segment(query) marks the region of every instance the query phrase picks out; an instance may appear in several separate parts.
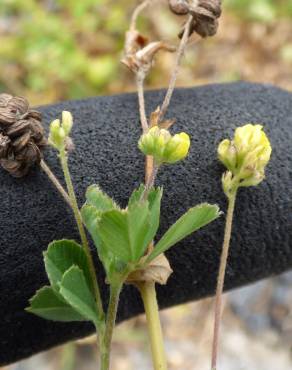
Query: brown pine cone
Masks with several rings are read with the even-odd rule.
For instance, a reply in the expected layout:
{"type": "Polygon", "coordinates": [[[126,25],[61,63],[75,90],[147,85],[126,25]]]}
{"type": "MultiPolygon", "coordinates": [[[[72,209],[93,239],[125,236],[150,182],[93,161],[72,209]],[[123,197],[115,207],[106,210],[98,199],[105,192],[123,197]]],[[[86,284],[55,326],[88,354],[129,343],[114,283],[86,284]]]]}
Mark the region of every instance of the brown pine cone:
{"type": "Polygon", "coordinates": [[[21,177],[27,174],[30,168],[35,164],[39,163],[41,159],[41,153],[46,144],[46,140],[44,136],[44,130],[41,121],[41,114],[36,111],[30,110],[28,101],[22,97],[14,97],[8,94],[0,94],[0,165],[14,177],[21,177]]]}

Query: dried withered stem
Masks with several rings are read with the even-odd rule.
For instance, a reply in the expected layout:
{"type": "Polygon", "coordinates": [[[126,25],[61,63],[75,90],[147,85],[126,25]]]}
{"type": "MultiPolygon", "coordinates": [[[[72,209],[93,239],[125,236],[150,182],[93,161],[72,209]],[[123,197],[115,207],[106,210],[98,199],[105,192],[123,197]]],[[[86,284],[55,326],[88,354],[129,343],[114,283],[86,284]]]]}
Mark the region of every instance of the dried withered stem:
{"type": "Polygon", "coordinates": [[[176,81],[178,74],[182,58],[188,41],[193,21],[193,16],[189,16],[189,17],[185,26],[184,33],[179,46],[177,53],[173,71],[172,72],[168,88],[163,102],[159,113],[159,121],[162,120],[165,114],[170,103],[171,98],[174,90],[176,81]]]}
{"type": "Polygon", "coordinates": [[[144,133],[149,129],[145,107],[144,90],[144,81],[154,62],[154,59],[157,53],[162,50],[170,52],[174,52],[176,49],[174,46],[170,45],[163,41],[148,42],[148,39],[137,30],[137,18],[144,9],[154,1],[152,0],[146,0],[139,5],[134,11],[132,17],[129,30],[126,33],[124,58],[120,61],[129,68],[136,76],[136,85],[138,94],[139,106],[139,111],[142,128],[144,133]]]}
{"type": "Polygon", "coordinates": [[[148,123],[146,113],[145,105],[144,88],[144,84],[145,76],[143,75],[137,74],[136,77],[136,83],[138,96],[139,106],[139,111],[142,129],[144,134],[145,133],[146,133],[148,129],[148,123]]]}
{"type": "Polygon", "coordinates": [[[7,94],[0,94],[0,165],[14,177],[21,177],[25,176],[33,165],[40,163],[42,156],[42,151],[46,145],[46,141],[41,121],[41,113],[30,109],[28,101],[22,97],[17,97],[7,94]]]}
{"type": "Polygon", "coordinates": [[[132,15],[130,26],[130,30],[134,30],[136,29],[137,19],[142,11],[154,1],[152,0],[146,0],[141,3],[141,4],[136,7],[132,15]]]}
{"type": "MultiPolygon", "coordinates": [[[[136,83],[138,95],[139,105],[139,109],[140,117],[143,133],[145,133],[148,129],[148,125],[145,107],[144,88],[144,84],[145,76],[143,72],[142,74],[136,73],[136,83]]],[[[128,39],[128,48],[126,44],[126,50],[131,48],[131,44],[133,44],[129,39],[131,36],[139,39],[139,35],[136,30],[137,19],[141,12],[148,6],[149,6],[152,0],[145,0],[138,6],[137,6],[132,15],[129,34],[128,38],[126,36],[126,40],[128,39]]],[[[139,41],[145,44],[145,38],[143,38],[139,41]]]]}

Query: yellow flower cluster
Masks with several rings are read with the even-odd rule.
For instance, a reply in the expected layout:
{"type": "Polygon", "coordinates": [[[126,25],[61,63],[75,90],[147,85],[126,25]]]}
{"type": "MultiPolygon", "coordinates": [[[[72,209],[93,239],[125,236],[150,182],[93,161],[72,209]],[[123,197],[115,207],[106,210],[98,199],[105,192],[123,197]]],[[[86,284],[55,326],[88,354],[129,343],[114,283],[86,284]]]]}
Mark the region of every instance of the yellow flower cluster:
{"type": "Polygon", "coordinates": [[[174,163],[185,158],[188,153],[190,145],[190,140],[189,135],[183,132],[172,136],[169,131],[165,129],[161,129],[157,126],[154,126],[146,133],[142,135],[139,141],[138,145],[140,149],[145,155],[149,155],[153,156],[155,161],[157,165],[164,163],[174,163]]]}
{"type": "Polygon", "coordinates": [[[235,131],[234,139],[231,141],[227,139],[223,140],[219,145],[218,150],[218,155],[219,159],[226,167],[229,171],[223,175],[223,185],[225,192],[229,192],[233,187],[244,186],[252,186],[257,185],[264,179],[266,166],[269,162],[272,150],[269,140],[263,130],[263,126],[259,125],[248,124],[238,128],[235,131]]]}

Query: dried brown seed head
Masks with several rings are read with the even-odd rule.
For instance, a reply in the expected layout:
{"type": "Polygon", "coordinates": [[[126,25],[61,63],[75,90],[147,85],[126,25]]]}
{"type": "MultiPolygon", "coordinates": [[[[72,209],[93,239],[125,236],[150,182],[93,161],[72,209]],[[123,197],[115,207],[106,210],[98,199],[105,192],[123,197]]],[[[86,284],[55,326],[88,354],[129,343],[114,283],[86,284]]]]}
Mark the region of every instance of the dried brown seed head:
{"type": "Polygon", "coordinates": [[[174,13],[177,15],[185,15],[189,13],[189,1],[185,0],[169,0],[169,7],[173,13],[174,13]]]}
{"type": "Polygon", "coordinates": [[[0,94],[0,165],[14,177],[21,177],[27,174],[30,168],[35,164],[40,162],[41,158],[41,152],[46,145],[46,141],[43,127],[41,123],[41,114],[36,111],[30,110],[28,101],[24,98],[20,97],[14,97],[8,94],[0,94]]]}
{"type": "Polygon", "coordinates": [[[11,141],[9,137],[0,133],[0,158],[4,158],[7,157],[8,152],[10,143],[11,141]]]}
{"type": "MultiPolygon", "coordinates": [[[[184,15],[189,14],[193,17],[193,21],[190,33],[196,32],[198,34],[202,37],[206,37],[215,35],[217,31],[218,27],[218,19],[221,14],[221,0],[169,0],[169,4],[170,8],[175,14],[180,15],[184,15]]],[[[182,30],[179,35],[180,39],[181,38],[185,30],[182,30]]]]}
{"type": "Polygon", "coordinates": [[[7,94],[0,94],[0,123],[3,124],[9,124],[14,122],[20,118],[23,114],[27,113],[29,107],[28,103],[26,99],[22,97],[15,97],[11,95],[7,94]]]}
{"type": "Polygon", "coordinates": [[[194,19],[192,30],[192,32],[197,32],[200,36],[205,37],[212,36],[216,34],[218,27],[218,19],[221,14],[221,0],[201,0],[195,5],[191,4],[189,10],[190,8],[190,14],[193,15],[194,19]]]}

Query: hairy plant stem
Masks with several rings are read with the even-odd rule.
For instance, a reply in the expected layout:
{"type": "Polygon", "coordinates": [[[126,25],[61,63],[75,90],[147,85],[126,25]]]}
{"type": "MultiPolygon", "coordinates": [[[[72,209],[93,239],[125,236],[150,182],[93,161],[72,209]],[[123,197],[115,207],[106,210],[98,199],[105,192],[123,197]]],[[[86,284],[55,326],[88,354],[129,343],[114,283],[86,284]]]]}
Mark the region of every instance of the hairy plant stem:
{"type": "Polygon", "coordinates": [[[176,58],[173,70],[171,76],[168,88],[163,102],[160,110],[159,117],[159,121],[162,120],[169,106],[171,99],[175,86],[179,70],[181,62],[189,37],[191,26],[193,21],[193,17],[191,16],[190,15],[185,26],[185,29],[177,51],[176,58]]]}
{"type": "Polygon", "coordinates": [[[111,284],[110,289],[110,295],[107,313],[106,323],[105,330],[102,341],[101,346],[102,344],[101,365],[101,370],[109,370],[110,366],[110,355],[111,347],[113,332],[115,324],[120,293],[122,288],[123,283],[119,283],[115,284],[111,284]]]}
{"type": "Polygon", "coordinates": [[[43,158],[40,163],[40,166],[42,170],[43,170],[55,187],[59,192],[64,199],[67,204],[71,207],[71,202],[70,198],[65,190],[61,184],[52,171],[44,160],[43,158]]]}
{"type": "Polygon", "coordinates": [[[138,285],[139,290],[142,298],[145,310],[150,341],[151,347],[152,358],[153,362],[154,370],[166,370],[167,368],[166,358],[164,348],[163,338],[160,320],[159,313],[159,309],[157,301],[155,286],[155,282],[145,282],[138,285]]]}
{"type": "Polygon", "coordinates": [[[97,281],[96,274],[88,242],[78,205],[73,185],[68,165],[68,158],[65,149],[62,149],[59,154],[61,164],[64,174],[64,176],[70,200],[71,205],[74,215],[80,236],[82,244],[88,260],[90,271],[91,276],[93,283],[95,295],[97,310],[98,314],[101,319],[104,317],[104,314],[101,297],[97,281]]]}
{"type": "Polygon", "coordinates": [[[233,217],[235,205],[237,190],[235,190],[228,198],[228,208],[227,212],[225,228],[223,245],[221,254],[219,271],[217,280],[217,284],[215,301],[214,324],[214,329],[213,336],[212,347],[211,370],[217,370],[217,365],[218,349],[219,339],[220,325],[222,313],[222,298],[224,285],[224,281],[226,269],[229,250],[231,236],[233,217]]]}

